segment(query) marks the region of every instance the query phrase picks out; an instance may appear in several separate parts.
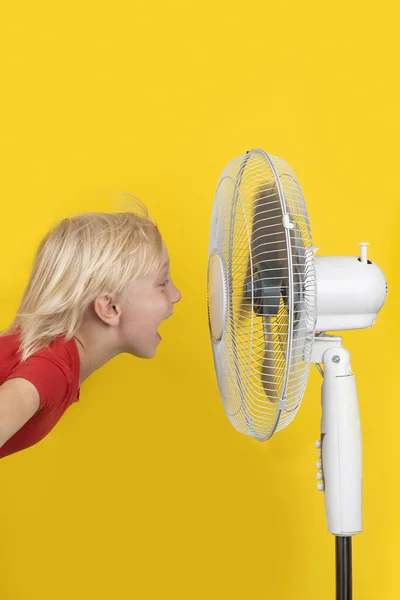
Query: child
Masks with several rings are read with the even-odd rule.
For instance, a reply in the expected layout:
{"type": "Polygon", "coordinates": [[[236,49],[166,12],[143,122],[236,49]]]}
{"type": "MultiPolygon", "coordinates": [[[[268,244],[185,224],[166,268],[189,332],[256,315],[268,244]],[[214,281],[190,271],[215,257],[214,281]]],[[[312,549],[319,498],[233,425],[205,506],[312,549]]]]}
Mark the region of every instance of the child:
{"type": "Polygon", "coordinates": [[[149,218],[143,206],[144,216],[129,212],[113,213],[89,213],[62,220],[43,240],[36,255],[30,279],[19,310],[11,326],[0,334],[0,458],[32,446],[48,434],[71,404],[79,399],[80,385],[88,376],[116,355],[126,352],[141,358],[152,358],[161,339],[157,331],[161,322],[172,315],[174,305],[182,296],[170,278],[168,255],[157,227],[149,218]]]}

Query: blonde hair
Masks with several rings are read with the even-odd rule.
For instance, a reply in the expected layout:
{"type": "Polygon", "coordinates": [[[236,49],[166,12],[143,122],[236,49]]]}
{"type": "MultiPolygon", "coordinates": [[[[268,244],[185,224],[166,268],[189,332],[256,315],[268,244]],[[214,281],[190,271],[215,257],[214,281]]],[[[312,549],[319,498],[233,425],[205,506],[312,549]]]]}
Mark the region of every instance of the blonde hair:
{"type": "Polygon", "coordinates": [[[87,213],[64,219],[47,234],[41,243],[35,257],[29,281],[14,321],[1,335],[18,331],[20,338],[20,350],[22,362],[36,352],[46,347],[61,334],[68,340],[72,338],[78,331],[86,311],[99,293],[106,292],[113,298],[122,298],[128,285],[139,277],[156,271],[161,266],[163,243],[158,228],[150,218],[144,206],[140,205],[144,214],[140,215],[133,212],[87,213]]]}

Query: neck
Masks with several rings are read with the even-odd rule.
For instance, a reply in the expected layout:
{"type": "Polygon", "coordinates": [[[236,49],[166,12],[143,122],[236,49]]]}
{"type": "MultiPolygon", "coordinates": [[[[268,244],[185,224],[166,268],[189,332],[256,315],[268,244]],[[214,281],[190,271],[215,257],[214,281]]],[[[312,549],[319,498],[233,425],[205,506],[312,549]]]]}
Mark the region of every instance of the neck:
{"type": "Polygon", "coordinates": [[[100,368],[119,353],[118,349],[111,343],[106,341],[99,331],[94,330],[90,327],[82,326],[74,337],[77,347],[80,359],[80,372],[79,381],[80,385],[95,371],[100,368]]]}

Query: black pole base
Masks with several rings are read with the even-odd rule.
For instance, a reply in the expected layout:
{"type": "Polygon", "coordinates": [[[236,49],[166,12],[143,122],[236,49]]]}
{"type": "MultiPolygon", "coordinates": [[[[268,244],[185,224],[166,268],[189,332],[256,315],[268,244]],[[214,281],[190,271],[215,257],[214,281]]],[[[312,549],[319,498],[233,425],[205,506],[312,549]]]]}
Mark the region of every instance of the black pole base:
{"type": "Polygon", "coordinates": [[[352,600],[352,537],[342,537],[336,536],[336,600],[352,600]]]}

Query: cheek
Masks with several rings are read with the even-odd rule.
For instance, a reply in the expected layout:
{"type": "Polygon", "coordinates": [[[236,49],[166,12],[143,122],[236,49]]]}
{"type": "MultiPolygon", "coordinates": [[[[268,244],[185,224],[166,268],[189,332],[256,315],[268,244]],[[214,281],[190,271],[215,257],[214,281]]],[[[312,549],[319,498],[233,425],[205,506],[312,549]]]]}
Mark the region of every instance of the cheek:
{"type": "Polygon", "coordinates": [[[159,294],[159,295],[146,298],[144,301],[132,308],[129,317],[130,325],[135,327],[135,328],[143,330],[150,327],[158,327],[159,323],[165,316],[166,312],[168,309],[168,302],[164,294],[159,294]]]}

